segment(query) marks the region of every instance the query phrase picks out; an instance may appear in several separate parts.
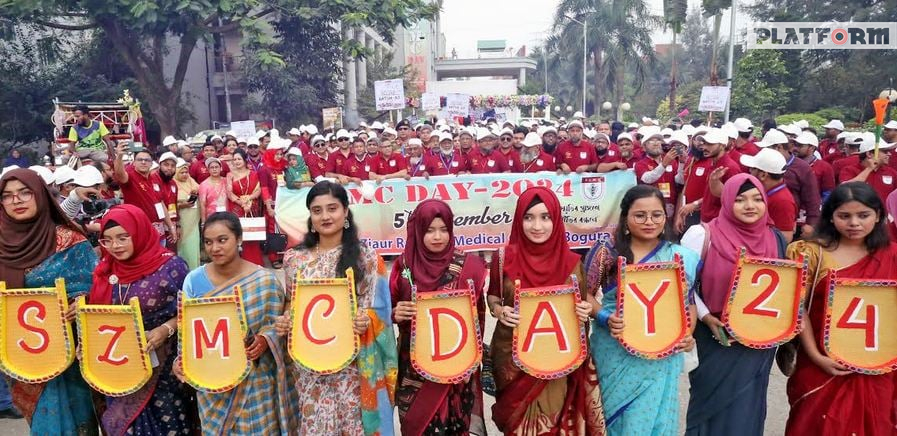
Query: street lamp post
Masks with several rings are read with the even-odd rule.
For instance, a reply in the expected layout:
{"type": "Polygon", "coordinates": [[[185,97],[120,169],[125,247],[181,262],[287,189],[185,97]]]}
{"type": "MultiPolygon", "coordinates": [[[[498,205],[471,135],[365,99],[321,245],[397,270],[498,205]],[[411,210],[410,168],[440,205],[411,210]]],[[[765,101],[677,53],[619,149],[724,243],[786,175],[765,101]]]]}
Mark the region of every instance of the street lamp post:
{"type": "Polygon", "coordinates": [[[587,37],[587,22],[578,20],[578,19],[568,16],[564,16],[568,19],[582,25],[583,29],[583,75],[582,82],[583,80],[582,89],[582,108],[583,116],[586,116],[586,93],[587,71],[587,58],[588,54],[587,37]]]}

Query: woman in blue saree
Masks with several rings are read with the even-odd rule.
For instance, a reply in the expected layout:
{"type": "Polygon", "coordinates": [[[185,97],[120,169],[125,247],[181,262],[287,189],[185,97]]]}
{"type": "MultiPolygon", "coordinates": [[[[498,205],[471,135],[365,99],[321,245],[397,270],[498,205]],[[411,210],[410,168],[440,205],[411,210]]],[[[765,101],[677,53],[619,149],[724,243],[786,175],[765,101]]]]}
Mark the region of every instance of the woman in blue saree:
{"type": "MultiPolygon", "coordinates": [[[[628,263],[648,263],[673,261],[676,255],[681,256],[690,296],[700,259],[698,255],[690,250],[665,240],[664,235],[668,234],[664,198],[657,188],[647,185],[639,185],[627,191],[621,203],[621,213],[614,244],[603,242],[597,244],[591,249],[586,258],[588,290],[601,299],[602,307],[593,323],[590,344],[598,373],[606,419],[608,435],[674,435],[679,431],[678,416],[678,381],[683,365],[683,353],[677,353],[662,359],[650,360],[634,356],[624,349],[616,338],[622,331],[623,320],[614,315],[617,304],[617,256],[624,256],[628,263]]],[[[690,351],[695,345],[690,331],[677,346],[678,351],[690,351]]],[[[690,305],[691,319],[695,320],[695,307],[690,305]]]]}
{"type": "MultiPolygon", "coordinates": [[[[22,288],[53,287],[57,278],[64,278],[69,301],[88,292],[91,286],[91,274],[97,262],[96,254],[82,233],[66,217],[38,174],[28,169],[10,170],[0,181],[3,211],[0,215],[0,280],[5,282],[8,289],[22,288]],[[71,268],[77,264],[81,268],[71,268]]],[[[27,383],[9,379],[14,404],[26,418],[33,435],[61,435],[98,434],[98,426],[91,398],[91,391],[81,376],[77,365],[73,365],[60,375],[44,383],[27,383]]]]}
{"type": "MultiPolygon", "coordinates": [[[[243,259],[239,255],[242,233],[238,217],[228,212],[218,212],[208,218],[203,229],[202,241],[213,262],[192,271],[185,279],[183,294],[189,298],[197,298],[232,295],[239,286],[250,337],[246,358],[254,362],[248,376],[235,388],[226,392],[216,393],[197,391],[197,399],[203,434],[250,435],[283,435],[295,433],[297,414],[294,405],[291,370],[287,362],[286,343],[274,331],[275,319],[283,313],[287,299],[282,286],[272,272],[243,259]]],[[[176,376],[183,379],[180,365],[176,363],[174,367],[176,376]]]]}

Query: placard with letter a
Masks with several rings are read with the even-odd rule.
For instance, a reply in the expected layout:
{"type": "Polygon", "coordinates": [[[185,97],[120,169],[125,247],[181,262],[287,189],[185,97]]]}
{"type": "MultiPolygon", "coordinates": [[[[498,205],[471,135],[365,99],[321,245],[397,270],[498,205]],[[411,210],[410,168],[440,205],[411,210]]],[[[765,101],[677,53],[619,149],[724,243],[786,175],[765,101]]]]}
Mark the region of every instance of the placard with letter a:
{"type": "Polygon", "coordinates": [[[625,257],[618,257],[618,286],[616,316],[621,317],[624,322],[623,333],[618,339],[623,347],[633,355],[647,359],[662,359],[675,353],[676,347],[689,332],[690,324],[685,276],[681,257],[677,254],[671,262],[646,263],[627,265],[625,257]]]}
{"type": "Polygon", "coordinates": [[[576,306],[581,300],[577,277],[572,274],[572,284],[547,287],[521,289],[519,281],[515,282],[515,309],[520,317],[520,324],[514,329],[512,355],[516,365],[528,374],[534,377],[547,380],[564,377],[578,368],[587,356],[587,343],[584,323],[580,322],[576,314],[576,306]]]}
{"type": "Polygon", "coordinates": [[[473,281],[469,279],[468,288],[421,293],[417,292],[416,286],[412,286],[412,299],[415,303],[417,313],[411,323],[410,351],[412,364],[415,370],[425,378],[436,383],[449,384],[461,383],[477,370],[481,361],[483,349],[479,324],[473,281]]]}
{"type": "Polygon", "coordinates": [[[357,305],[353,270],[349,267],[344,278],[304,279],[297,277],[293,291],[291,313],[292,327],[289,334],[288,349],[291,357],[304,368],[318,374],[331,374],[341,370],[353,362],[360,347],[360,340],[354,332],[354,319],[356,315],[357,305]]]}
{"type": "Polygon", "coordinates": [[[897,302],[897,281],[839,278],[832,272],[826,307],[826,314],[823,334],[826,353],[832,358],[855,372],[872,375],[888,373],[897,369],[897,302]]]}
{"type": "Polygon", "coordinates": [[[76,301],[77,313],[76,317],[81,349],[80,370],[86,382],[95,390],[107,396],[125,396],[137,391],[152,377],[152,367],[150,356],[146,351],[146,340],[138,297],[131,297],[128,305],[89,305],[85,303],[85,296],[80,296],[76,301]]]}
{"type": "Polygon", "coordinates": [[[180,363],[184,376],[188,383],[196,389],[207,392],[224,392],[232,389],[241,383],[250,372],[251,366],[246,354],[244,339],[249,331],[242,301],[241,288],[235,285],[233,294],[229,295],[194,298],[181,297],[179,301],[178,322],[178,331],[180,363]]]}
{"type": "Polygon", "coordinates": [[[806,293],[807,269],[807,260],[802,256],[796,261],[776,259],[757,258],[746,255],[746,250],[742,248],[732,279],[728,298],[721,319],[732,337],[745,346],[758,349],[771,348],[786,343],[796,336],[800,330],[804,311],[804,297],[806,293]]]}
{"type": "Polygon", "coordinates": [[[67,297],[64,279],[55,280],[55,287],[22,289],[6,289],[6,282],[0,282],[0,349],[0,370],[12,378],[25,383],[43,383],[59,375],[70,366],[74,359],[74,349],[71,325],[64,321],[64,314],[68,310],[67,297]]]}

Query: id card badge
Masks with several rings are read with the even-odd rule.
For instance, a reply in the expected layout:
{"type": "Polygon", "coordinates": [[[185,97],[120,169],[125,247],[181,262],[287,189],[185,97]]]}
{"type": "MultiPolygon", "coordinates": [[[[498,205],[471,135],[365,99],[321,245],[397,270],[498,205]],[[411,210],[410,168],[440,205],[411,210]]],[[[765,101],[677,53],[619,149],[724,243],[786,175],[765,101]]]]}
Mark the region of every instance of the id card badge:
{"type": "Polygon", "coordinates": [[[149,350],[149,355],[151,363],[152,368],[154,368],[159,367],[160,363],[157,355],[155,350],[149,350]]]}
{"type": "Polygon", "coordinates": [[[280,174],[278,175],[277,176],[277,186],[280,187],[284,187],[286,186],[285,179],[283,175],[284,174],[280,174]]]}
{"type": "Polygon", "coordinates": [[[168,211],[169,217],[173,220],[177,218],[177,207],[175,204],[172,204],[168,205],[168,211]]]}
{"type": "Polygon", "coordinates": [[[658,183],[657,187],[661,192],[663,196],[663,197],[668,199],[671,198],[671,188],[670,183],[666,182],[660,182],[662,183],[658,183]]]}
{"type": "Polygon", "coordinates": [[[159,219],[164,219],[166,215],[165,216],[165,211],[166,209],[162,202],[154,204],[156,205],[154,205],[158,218],[159,219]]]}

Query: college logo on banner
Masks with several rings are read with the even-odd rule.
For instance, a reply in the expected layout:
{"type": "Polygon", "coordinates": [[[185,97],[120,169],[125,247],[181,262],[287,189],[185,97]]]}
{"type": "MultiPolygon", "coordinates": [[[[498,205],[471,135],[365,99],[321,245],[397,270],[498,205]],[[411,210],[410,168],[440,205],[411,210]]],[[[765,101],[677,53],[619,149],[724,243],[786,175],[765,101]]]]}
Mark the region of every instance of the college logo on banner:
{"type": "Polygon", "coordinates": [[[616,315],[624,320],[624,331],[618,339],[625,349],[632,354],[645,359],[662,359],[674,353],[676,347],[688,333],[690,325],[685,277],[681,257],[677,254],[672,262],[662,262],[627,265],[624,257],[618,257],[618,286],[616,315]]]}
{"type": "Polygon", "coordinates": [[[417,293],[416,286],[411,289],[417,312],[411,323],[410,353],[413,367],[421,376],[436,383],[451,384],[461,383],[476,371],[482,359],[482,345],[473,282],[469,280],[468,289],[450,290],[435,292],[417,293]]]}
{"type": "Polygon", "coordinates": [[[583,177],[581,181],[582,190],[582,194],[585,199],[596,201],[601,199],[604,193],[605,181],[605,177],[600,176],[583,177]]]}
{"type": "Polygon", "coordinates": [[[71,324],[64,322],[64,315],[68,308],[64,279],[56,279],[55,287],[49,288],[15,289],[6,290],[5,282],[0,282],[0,353],[0,370],[14,379],[27,383],[44,383],[57,376],[67,369],[74,359],[73,338],[71,324]]]}
{"type": "Polygon", "coordinates": [[[107,396],[125,396],[137,391],[149,380],[152,374],[152,368],[149,354],[145,352],[146,340],[138,297],[132,297],[129,301],[129,305],[86,305],[84,295],[76,300],[77,313],[76,317],[81,351],[80,368],[85,381],[95,390],[107,396]]]}
{"type": "Polygon", "coordinates": [[[529,375],[542,379],[556,379],[567,375],[577,369],[587,357],[587,348],[585,324],[579,321],[575,311],[576,304],[580,302],[580,292],[576,276],[571,276],[573,283],[553,287],[520,289],[519,280],[515,284],[515,309],[520,317],[520,323],[514,330],[512,356],[516,365],[529,375]]]}
{"type": "Polygon", "coordinates": [[[179,299],[178,329],[180,364],[187,382],[196,389],[207,392],[224,392],[232,389],[242,382],[249,373],[251,366],[246,354],[244,339],[248,331],[240,287],[236,285],[234,295],[197,298],[183,298],[179,299]]]}
{"type": "Polygon", "coordinates": [[[804,311],[803,304],[806,291],[807,263],[803,256],[796,261],[750,257],[746,255],[746,251],[743,247],[733,275],[727,303],[721,319],[732,337],[745,346],[760,349],[776,347],[789,341],[800,331],[804,311]]]}
{"type": "Polygon", "coordinates": [[[292,358],[305,369],[320,374],[330,374],[340,371],[351,363],[358,353],[360,342],[353,329],[357,306],[353,271],[350,267],[346,272],[346,278],[314,279],[302,279],[297,277],[296,284],[293,290],[291,314],[292,326],[289,336],[288,349],[292,358]]]}
{"type": "Polygon", "coordinates": [[[881,374],[894,371],[897,367],[897,324],[897,281],[849,279],[839,279],[832,273],[826,308],[826,318],[824,328],[824,344],[828,355],[853,371],[865,374],[881,374]]]}

